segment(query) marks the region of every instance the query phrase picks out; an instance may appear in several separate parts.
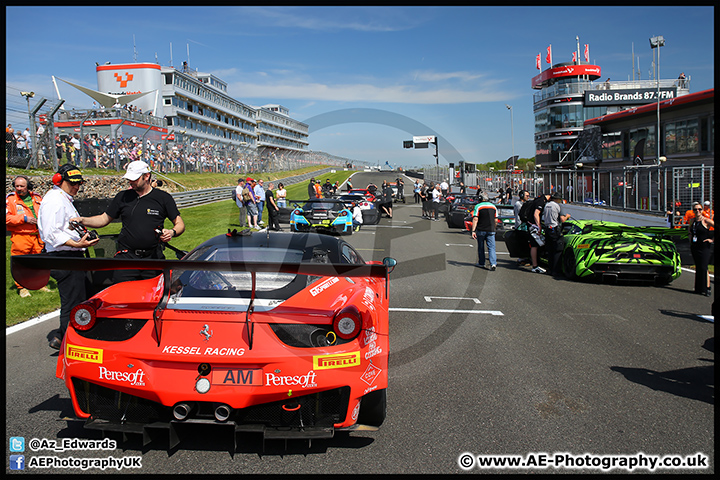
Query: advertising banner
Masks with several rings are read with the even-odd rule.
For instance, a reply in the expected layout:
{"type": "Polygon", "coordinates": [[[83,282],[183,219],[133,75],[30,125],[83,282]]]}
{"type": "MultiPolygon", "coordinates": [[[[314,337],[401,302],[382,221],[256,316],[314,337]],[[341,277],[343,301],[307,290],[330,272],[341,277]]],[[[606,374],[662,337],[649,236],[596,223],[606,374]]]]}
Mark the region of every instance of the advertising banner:
{"type": "MultiPolygon", "coordinates": [[[[636,89],[608,90],[585,91],[585,106],[639,105],[643,105],[658,101],[658,89],[644,88],[636,89]]],[[[660,88],[660,101],[664,100],[677,98],[677,87],[660,88]]]]}

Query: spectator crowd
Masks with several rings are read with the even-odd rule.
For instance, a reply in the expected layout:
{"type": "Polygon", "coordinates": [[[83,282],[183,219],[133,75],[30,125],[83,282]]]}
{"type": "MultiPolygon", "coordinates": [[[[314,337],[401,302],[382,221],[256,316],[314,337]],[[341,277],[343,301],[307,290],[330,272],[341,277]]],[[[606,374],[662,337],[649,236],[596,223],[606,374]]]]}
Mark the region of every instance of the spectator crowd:
{"type": "MultiPolygon", "coordinates": [[[[240,174],[296,169],[311,164],[319,164],[345,166],[349,160],[320,152],[298,152],[276,149],[266,149],[261,152],[245,148],[225,145],[220,146],[196,139],[186,143],[169,141],[159,142],[134,136],[115,138],[108,136],[85,134],[83,138],[78,133],[62,135],[57,133],[51,140],[48,131],[39,123],[36,137],[40,150],[40,162],[52,166],[56,158],[59,164],[72,163],[86,168],[123,169],[132,161],[142,160],[148,163],[153,171],[162,173],[193,172],[208,172],[240,174]]],[[[6,128],[6,161],[14,157],[28,158],[32,150],[33,139],[29,129],[16,132],[9,123],[6,128]]]]}

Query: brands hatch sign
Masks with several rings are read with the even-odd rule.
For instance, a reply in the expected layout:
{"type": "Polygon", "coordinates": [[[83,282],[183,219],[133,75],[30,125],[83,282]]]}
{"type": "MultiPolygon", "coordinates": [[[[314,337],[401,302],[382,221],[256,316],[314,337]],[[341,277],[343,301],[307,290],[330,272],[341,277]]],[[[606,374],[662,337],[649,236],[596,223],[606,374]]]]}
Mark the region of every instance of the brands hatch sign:
{"type": "MultiPolygon", "coordinates": [[[[592,106],[631,105],[643,105],[658,101],[658,93],[657,89],[625,89],[621,90],[609,90],[585,91],[584,106],[592,106]]],[[[660,88],[660,100],[672,99],[677,97],[677,87],[660,88]]]]}

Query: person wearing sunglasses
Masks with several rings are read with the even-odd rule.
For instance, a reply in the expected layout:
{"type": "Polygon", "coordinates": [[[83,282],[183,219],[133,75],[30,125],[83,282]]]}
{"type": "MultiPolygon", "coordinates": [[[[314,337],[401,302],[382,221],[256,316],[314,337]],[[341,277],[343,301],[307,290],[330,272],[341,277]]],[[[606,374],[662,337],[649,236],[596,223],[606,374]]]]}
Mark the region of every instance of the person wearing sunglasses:
{"type": "Polygon", "coordinates": [[[709,296],[711,295],[710,279],[708,269],[709,262],[714,248],[714,220],[703,215],[703,207],[699,203],[695,203],[692,208],[694,215],[690,222],[689,230],[691,246],[691,253],[696,266],[694,292],[698,294],[709,296]]]}

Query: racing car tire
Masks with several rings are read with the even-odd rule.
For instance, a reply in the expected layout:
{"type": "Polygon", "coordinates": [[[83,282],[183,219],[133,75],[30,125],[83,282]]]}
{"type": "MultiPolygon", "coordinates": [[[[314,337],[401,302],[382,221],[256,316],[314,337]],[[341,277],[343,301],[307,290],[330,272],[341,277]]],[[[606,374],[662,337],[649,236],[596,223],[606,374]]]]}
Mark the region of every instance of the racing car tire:
{"type": "Polygon", "coordinates": [[[563,259],[563,267],[564,273],[567,278],[571,280],[575,280],[578,278],[577,273],[577,268],[574,255],[570,249],[566,249],[563,254],[562,261],[563,259]]]}
{"type": "Polygon", "coordinates": [[[361,401],[361,406],[357,422],[359,424],[379,427],[383,422],[386,416],[387,398],[386,389],[382,389],[371,392],[363,397],[361,401]]]}

